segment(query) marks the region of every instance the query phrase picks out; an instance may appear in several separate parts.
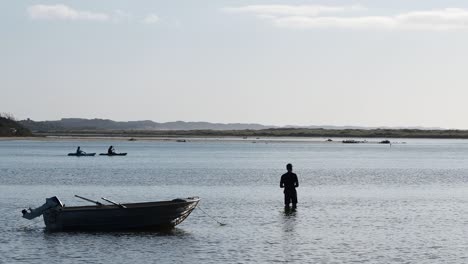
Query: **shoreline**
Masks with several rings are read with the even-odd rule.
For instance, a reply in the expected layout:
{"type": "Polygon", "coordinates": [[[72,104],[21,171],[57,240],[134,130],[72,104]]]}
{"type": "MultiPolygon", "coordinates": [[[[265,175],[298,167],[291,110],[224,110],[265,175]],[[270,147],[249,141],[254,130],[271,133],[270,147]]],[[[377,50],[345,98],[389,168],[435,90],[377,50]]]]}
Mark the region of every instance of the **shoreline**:
{"type": "Polygon", "coordinates": [[[307,141],[313,140],[319,138],[336,138],[341,140],[370,139],[367,141],[374,141],[380,139],[468,139],[468,130],[434,130],[412,129],[328,129],[316,128],[312,129],[308,128],[278,128],[255,130],[248,129],[240,130],[116,130],[96,129],[91,128],[85,129],[33,130],[33,137],[45,136],[50,137],[98,138],[133,138],[159,140],[174,139],[196,138],[212,140],[214,138],[224,139],[229,138],[255,139],[260,138],[270,138],[276,140],[280,139],[307,141]]]}
{"type": "Polygon", "coordinates": [[[405,144],[409,141],[426,140],[468,140],[463,138],[402,138],[394,138],[358,137],[351,138],[349,137],[246,137],[224,136],[139,136],[127,136],[105,135],[42,135],[44,136],[12,137],[0,137],[0,141],[45,141],[103,141],[117,141],[140,142],[149,141],[172,142],[182,143],[195,142],[232,142],[255,143],[309,143],[359,145],[366,145],[370,144],[375,145],[390,145],[387,143],[379,143],[383,140],[389,140],[393,144],[405,144]],[[354,143],[344,143],[343,141],[352,139],[359,142],[354,143]],[[333,141],[328,141],[330,139],[333,141]]]}
{"type": "Polygon", "coordinates": [[[181,136],[173,137],[156,137],[146,136],[142,137],[114,136],[80,136],[75,135],[71,136],[44,136],[22,137],[0,137],[0,141],[14,141],[18,140],[43,141],[98,141],[100,140],[138,142],[145,141],[178,142],[178,143],[197,142],[234,142],[257,143],[267,143],[271,142],[280,143],[294,142],[313,143],[328,143],[330,144],[343,143],[337,139],[331,142],[326,142],[327,138],[317,137],[306,138],[284,137],[265,137],[261,138],[259,137],[255,138],[231,137],[185,137],[181,136]]]}

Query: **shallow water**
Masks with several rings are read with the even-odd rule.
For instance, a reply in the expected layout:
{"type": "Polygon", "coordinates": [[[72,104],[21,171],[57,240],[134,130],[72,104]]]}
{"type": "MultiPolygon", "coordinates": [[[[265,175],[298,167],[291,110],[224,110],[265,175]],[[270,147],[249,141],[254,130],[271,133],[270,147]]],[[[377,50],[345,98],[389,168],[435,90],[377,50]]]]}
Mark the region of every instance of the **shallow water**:
{"type": "Polygon", "coordinates": [[[467,263],[468,185],[468,140],[400,140],[408,143],[391,145],[287,142],[288,143],[211,142],[103,141],[0,141],[0,263],[130,263],[270,263],[274,262],[319,263],[467,263]],[[221,226],[200,210],[195,210],[184,222],[171,232],[161,233],[122,232],[114,233],[44,233],[42,219],[30,221],[21,218],[21,208],[41,206],[46,197],[57,195],[66,205],[83,205],[87,203],[73,197],[74,193],[96,199],[103,196],[119,201],[129,202],[172,199],[178,197],[201,196],[201,208],[226,226],[221,226]],[[300,181],[298,211],[287,214],[283,208],[279,178],[288,162],[292,163],[300,181]],[[129,152],[127,157],[67,157],[66,153],[74,151],[79,144],[87,152],[103,152],[112,144],[118,152],[129,152]]]}

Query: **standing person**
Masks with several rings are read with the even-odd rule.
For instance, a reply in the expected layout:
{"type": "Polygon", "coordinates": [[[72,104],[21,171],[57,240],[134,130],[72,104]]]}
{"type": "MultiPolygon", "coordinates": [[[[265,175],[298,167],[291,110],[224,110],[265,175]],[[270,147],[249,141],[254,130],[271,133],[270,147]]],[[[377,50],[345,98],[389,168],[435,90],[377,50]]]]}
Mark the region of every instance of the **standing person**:
{"type": "Polygon", "coordinates": [[[288,163],[290,164],[286,164],[287,172],[281,176],[280,187],[280,188],[284,188],[284,196],[285,208],[289,210],[289,204],[292,203],[292,208],[295,209],[297,205],[297,193],[295,188],[300,186],[299,185],[298,178],[296,174],[292,172],[292,164],[288,163]]]}

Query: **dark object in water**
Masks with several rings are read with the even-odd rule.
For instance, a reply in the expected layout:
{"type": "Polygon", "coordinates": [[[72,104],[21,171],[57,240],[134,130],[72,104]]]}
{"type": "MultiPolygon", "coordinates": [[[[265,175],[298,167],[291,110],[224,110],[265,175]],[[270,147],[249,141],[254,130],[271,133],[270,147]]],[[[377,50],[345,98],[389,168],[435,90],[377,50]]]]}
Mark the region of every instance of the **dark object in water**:
{"type": "Polygon", "coordinates": [[[381,144],[388,144],[392,143],[388,140],[384,140],[379,142],[381,144]]]}
{"type": "Polygon", "coordinates": [[[361,143],[359,141],[353,140],[343,140],[342,143],[352,144],[361,143]]]}
{"type": "Polygon", "coordinates": [[[126,153],[111,153],[113,154],[105,153],[101,153],[98,155],[103,156],[125,156],[128,154],[126,153]]]}
{"type": "Polygon", "coordinates": [[[361,141],[355,140],[343,140],[342,143],[354,144],[363,143],[368,143],[368,141],[366,140],[361,141]]]}
{"type": "Polygon", "coordinates": [[[94,156],[97,154],[95,153],[68,153],[68,156],[78,156],[76,157],[85,156],[94,156]]]}
{"type": "Polygon", "coordinates": [[[46,203],[37,209],[22,210],[23,218],[30,219],[43,215],[45,225],[47,231],[107,231],[130,230],[153,230],[170,229],[184,221],[195,208],[200,200],[197,196],[184,199],[176,199],[169,201],[148,202],[117,204],[107,205],[75,206],[68,207],[64,206],[56,196],[46,199],[46,203]]]}
{"type": "Polygon", "coordinates": [[[334,140],[330,139],[325,140],[328,142],[332,142],[334,140]]]}
{"type": "Polygon", "coordinates": [[[180,143],[186,142],[188,142],[184,139],[178,139],[180,140],[176,140],[176,142],[182,142],[180,143]]]}

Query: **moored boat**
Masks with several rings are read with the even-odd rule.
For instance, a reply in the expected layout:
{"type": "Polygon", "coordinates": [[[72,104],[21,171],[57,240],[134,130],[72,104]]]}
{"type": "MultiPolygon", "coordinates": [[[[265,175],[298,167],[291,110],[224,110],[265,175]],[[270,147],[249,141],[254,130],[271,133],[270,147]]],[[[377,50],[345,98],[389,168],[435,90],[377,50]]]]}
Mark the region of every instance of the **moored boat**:
{"type": "Polygon", "coordinates": [[[110,205],[105,204],[82,197],[78,197],[95,203],[95,205],[87,206],[65,206],[56,196],[46,199],[46,203],[40,207],[22,211],[24,219],[32,219],[42,215],[47,231],[107,231],[130,230],[152,230],[169,229],[174,227],[184,221],[195,208],[200,200],[197,196],[183,199],[176,199],[169,201],[143,202],[137,203],[116,203],[104,198],[103,199],[113,204],[110,205]]]}

